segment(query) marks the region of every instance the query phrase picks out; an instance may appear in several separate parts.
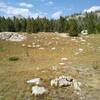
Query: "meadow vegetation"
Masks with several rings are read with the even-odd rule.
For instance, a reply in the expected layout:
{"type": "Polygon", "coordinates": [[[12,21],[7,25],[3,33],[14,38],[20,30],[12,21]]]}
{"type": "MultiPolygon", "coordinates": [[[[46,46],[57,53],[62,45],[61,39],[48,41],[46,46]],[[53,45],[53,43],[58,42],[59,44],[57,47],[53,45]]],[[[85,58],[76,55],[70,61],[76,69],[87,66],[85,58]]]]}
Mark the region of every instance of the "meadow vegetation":
{"type": "Polygon", "coordinates": [[[54,33],[40,33],[38,34],[29,34],[27,35],[27,39],[21,42],[15,42],[0,40],[0,100],[80,100],[80,96],[74,93],[72,88],[67,87],[60,88],[56,88],[50,87],[50,80],[55,78],[59,76],[60,75],[70,75],[75,78],[79,80],[82,84],[82,88],[81,86],[82,92],[83,100],[99,100],[100,98],[100,94],[99,96],[100,90],[99,86],[100,80],[100,34],[93,34],[85,36],[75,37],[69,37],[68,35],[65,37],[61,37],[61,35],[54,33]],[[36,97],[35,96],[31,94],[31,86],[30,86],[25,82],[30,79],[34,78],[35,77],[39,77],[43,79],[44,84],[43,84],[49,91],[49,93],[45,95],[36,97]],[[31,47],[34,45],[33,44],[37,45],[41,45],[37,47],[31,47]],[[67,58],[67,60],[63,61],[61,59],[63,58],[67,58]],[[59,64],[64,62],[64,65],[59,64]],[[56,69],[53,68],[56,66],[56,69]],[[51,48],[56,48],[54,49],[51,48]]]}

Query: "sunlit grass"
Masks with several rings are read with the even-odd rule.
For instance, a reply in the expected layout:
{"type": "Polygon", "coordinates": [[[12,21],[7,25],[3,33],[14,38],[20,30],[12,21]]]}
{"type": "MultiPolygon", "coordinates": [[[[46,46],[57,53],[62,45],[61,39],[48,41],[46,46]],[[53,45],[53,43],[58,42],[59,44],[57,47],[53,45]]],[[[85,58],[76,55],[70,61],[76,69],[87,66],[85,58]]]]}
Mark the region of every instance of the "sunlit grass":
{"type": "MultiPolygon", "coordinates": [[[[51,95],[55,90],[56,92],[55,94],[56,98],[60,99],[59,94],[60,96],[62,92],[67,95],[62,100],[66,100],[67,96],[71,93],[72,89],[68,89],[71,91],[67,94],[67,88],[65,92],[63,89],[55,89],[50,87],[50,81],[51,79],[63,74],[66,75],[70,75],[82,81],[85,81],[91,78],[93,82],[94,81],[99,81],[100,83],[100,80],[96,79],[100,79],[98,74],[94,74],[93,70],[99,70],[99,68],[94,69],[93,65],[95,65],[95,62],[100,61],[100,49],[98,48],[100,45],[100,35],[90,35],[89,37],[85,37],[83,38],[87,41],[83,44],[81,44],[78,37],[77,40],[78,42],[71,41],[71,37],[64,38],[54,34],[47,34],[39,33],[41,34],[37,34],[30,36],[29,36],[28,40],[18,43],[17,42],[3,41],[0,40],[0,100],[28,100],[27,97],[31,100],[54,100],[51,98],[55,98],[51,95]],[[44,83],[48,88],[51,92],[46,96],[45,95],[42,99],[38,98],[35,98],[35,97],[31,95],[31,87],[25,83],[27,80],[32,78],[34,77],[38,77],[43,78],[44,83]],[[31,45],[34,41],[36,44],[40,44],[44,49],[45,50],[40,50],[37,48],[32,48],[22,47],[22,44],[31,45]],[[76,69],[78,68],[83,70],[88,68],[91,72],[87,72],[82,76],[80,75],[78,70],[76,69]],[[18,61],[12,62],[7,59],[12,56],[16,56],[20,59],[18,61]],[[61,58],[65,57],[69,59],[66,61],[64,61],[65,65],[65,67],[64,67],[58,64],[61,62],[61,58]],[[77,55],[74,54],[76,53],[79,48],[83,48],[83,52],[77,55]],[[56,71],[52,70],[52,66],[58,66],[58,70],[56,71]],[[48,42],[52,42],[51,46],[47,46],[48,42]],[[26,51],[27,50],[28,50],[29,56],[27,56],[26,51]],[[92,74],[95,76],[88,75],[86,74],[88,73],[92,74]],[[54,47],[57,49],[53,50],[50,49],[54,47]],[[57,37],[60,39],[55,39],[57,37]],[[90,43],[90,45],[86,44],[90,43]],[[55,43],[58,42],[57,44],[55,43]]],[[[91,86],[93,88],[97,88],[98,84],[98,83],[94,82],[91,86]]],[[[71,100],[75,96],[73,93],[73,97],[67,97],[71,100]]],[[[88,82],[90,85],[89,81],[88,82]]]]}

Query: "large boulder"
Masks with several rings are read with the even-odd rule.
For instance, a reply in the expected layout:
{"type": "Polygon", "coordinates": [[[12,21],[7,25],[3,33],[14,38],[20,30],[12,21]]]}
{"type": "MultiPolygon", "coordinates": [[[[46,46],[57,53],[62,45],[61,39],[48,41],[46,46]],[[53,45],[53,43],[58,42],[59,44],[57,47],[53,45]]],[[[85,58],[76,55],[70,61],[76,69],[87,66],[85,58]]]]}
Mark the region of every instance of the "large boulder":
{"type": "Polygon", "coordinates": [[[47,89],[43,88],[45,87],[33,86],[32,89],[32,94],[36,95],[34,96],[42,95],[46,93],[47,93],[47,89]]]}
{"type": "Polygon", "coordinates": [[[77,91],[81,91],[80,85],[81,87],[81,82],[78,82],[75,78],[73,81],[73,86],[76,92],[77,91]]]}
{"type": "Polygon", "coordinates": [[[55,79],[51,80],[51,86],[57,86],[55,87],[59,86],[57,87],[70,86],[72,83],[72,79],[73,81],[72,77],[69,76],[67,77],[63,75],[55,79]]]}
{"type": "Polygon", "coordinates": [[[71,86],[75,89],[74,90],[79,92],[80,91],[81,91],[80,85],[81,87],[81,82],[78,81],[70,76],[66,76],[62,75],[63,76],[60,76],[57,78],[51,80],[51,86],[59,87],[63,87],[64,85],[64,87],[71,86]]]}

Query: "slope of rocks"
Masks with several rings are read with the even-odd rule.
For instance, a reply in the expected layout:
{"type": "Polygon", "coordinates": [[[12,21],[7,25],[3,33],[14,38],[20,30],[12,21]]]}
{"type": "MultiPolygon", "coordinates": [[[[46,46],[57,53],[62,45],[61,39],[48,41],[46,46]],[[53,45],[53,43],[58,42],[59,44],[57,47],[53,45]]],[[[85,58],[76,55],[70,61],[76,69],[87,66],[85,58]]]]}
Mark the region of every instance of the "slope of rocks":
{"type": "Polygon", "coordinates": [[[0,35],[0,40],[4,40],[13,41],[19,42],[17,41],[22,41],[27,38],[26,37],[26,36],[13,32],[1,32],[0,35]]]}

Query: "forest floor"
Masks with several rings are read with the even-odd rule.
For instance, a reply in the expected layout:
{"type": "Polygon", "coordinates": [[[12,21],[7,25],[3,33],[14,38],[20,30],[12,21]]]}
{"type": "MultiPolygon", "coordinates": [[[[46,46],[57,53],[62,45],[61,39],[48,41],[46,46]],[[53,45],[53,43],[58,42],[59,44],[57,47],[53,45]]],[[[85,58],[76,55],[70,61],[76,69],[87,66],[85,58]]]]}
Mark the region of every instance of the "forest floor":
{"type": "Polygon", "coordinates": [[[27,39],[24,41],[20,42],[16,42],[6,41],[0,40],[0,100],[100,100],[100,34],[89,35],[87,36],[82,36],[75,38],[67,36],[64,37],[54,33],[49,33],[51,34],[45,33],[40,33],[38,34],[29,34],[27,39]],[[50,80],[59,76],[60,75],[69,75],[75,78],[81,82],[82,84],[81,90],[83,97],[84,98],[79,98],[74,94],[72,89],[64,87],[65,88],[54,88],[50,87],[50,80]],[[42,78],[44,82],[44,86],[48,87],[49,93],[47,94],[42,96],[36,97],[32,95],[31,94],[31,86],[29,86],[26,82],[26,81],[31,79],[34,77],[38,77],[42,78]],[[9,61],[9,57],[13,57],[12,56],[20,57],[18,61],[9,61]],[[36,44],[40,46],[38,47],[30,47],[34,44],[36,44]],[[69,60],[63,61],[61,60],[61,58],[66,58],[69,60]],[[64,65],[59,64],[64,62],[64,65]],[[55,67],[56,65],[56,69],[52,69],[55,67]]]}

